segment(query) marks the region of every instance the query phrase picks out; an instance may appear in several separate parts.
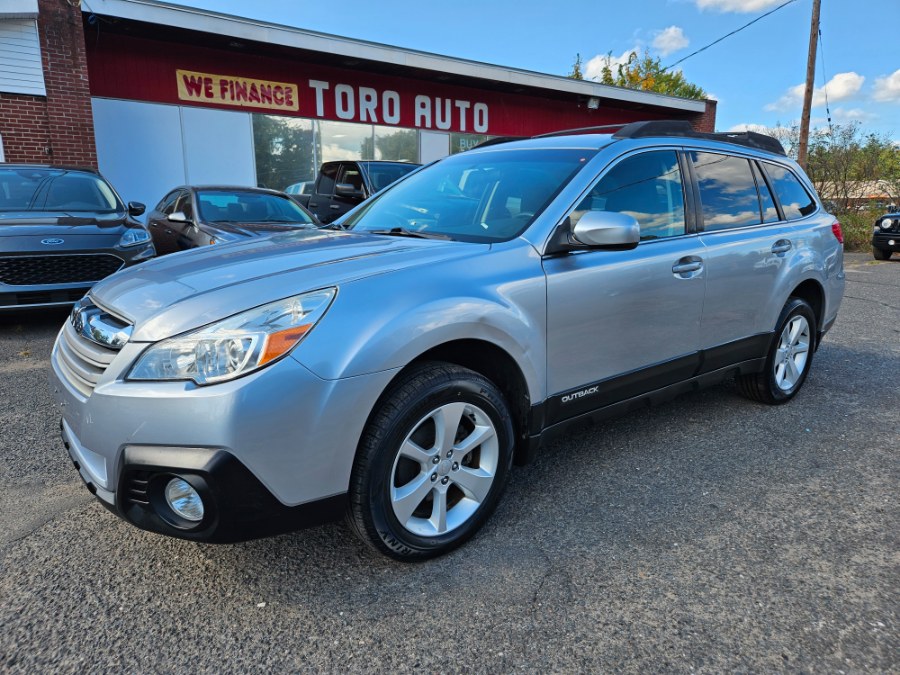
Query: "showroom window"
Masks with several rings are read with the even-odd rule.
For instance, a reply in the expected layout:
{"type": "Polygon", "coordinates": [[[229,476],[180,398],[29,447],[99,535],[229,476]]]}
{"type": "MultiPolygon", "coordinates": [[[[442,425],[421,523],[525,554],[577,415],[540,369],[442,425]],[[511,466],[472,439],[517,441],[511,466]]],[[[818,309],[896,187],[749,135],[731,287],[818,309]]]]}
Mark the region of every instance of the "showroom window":
{"type": "Polygon", "coordinates": [[[253,114],[253,134],[257,181],[259,186],[275,189],[299,192],[301,183],[315,180],[320,165],[325,162],[341,160],[402,160],[417,162],[419,155],[419,138],[417,130],[355,123],[304,119],[285,116],[253,114]]]}
{"type": "Polygon", "coordinates": [[[254,151],[256,166],[257,185],[282,191],[294,184],[314,180],[317,172],[318,162],[315,155],[314,126],[312,120],[281,116],[258,114],[253,114],[252,118],[254,151]]]}

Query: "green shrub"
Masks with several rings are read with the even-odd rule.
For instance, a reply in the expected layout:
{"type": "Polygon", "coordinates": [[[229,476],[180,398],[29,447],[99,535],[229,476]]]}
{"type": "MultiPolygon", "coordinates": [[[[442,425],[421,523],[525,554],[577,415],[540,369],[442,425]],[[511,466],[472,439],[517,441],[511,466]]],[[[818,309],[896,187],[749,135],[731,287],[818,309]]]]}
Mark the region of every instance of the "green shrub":
{"type": "Polygon", "coordinates": [[[874,222],[881,213],[867,211],[841,212],[837,217],[841,225],[844,238],[844,246],[846,251],[870,251],[874,222]]]}

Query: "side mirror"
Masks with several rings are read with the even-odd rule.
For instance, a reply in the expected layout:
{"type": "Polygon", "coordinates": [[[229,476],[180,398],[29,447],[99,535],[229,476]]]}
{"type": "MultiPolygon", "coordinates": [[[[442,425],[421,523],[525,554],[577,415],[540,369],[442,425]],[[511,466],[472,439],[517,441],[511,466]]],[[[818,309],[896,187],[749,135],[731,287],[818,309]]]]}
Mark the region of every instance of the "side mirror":
{"type": "Polygon", "coordinates": [[[640,240],[640,227],[638,221],[633,217],[624,213],[600,211],[588,211],[579,219],[572,232],[572,238],[575,243],[591,247],[612,248],[621,248],[626,249],[636,247],[640,240]]]}
{"type": "Polygon", "coordinates": [[[132,201],[127,203],[128,215],[135,217],[142,215],[145,211],[146,207],[143,203],[132,201]]]}
{"type": "Polygon", "coordinates": [[[335,186],[335,195],[346,198],[362,200],[364,196],[362,190],[356,189],[352,184],[346,183],[337,183],[335,186]]]}
{"type": "Polygon", "coordinates": [[[176,211],[168,215],[167,220],[171,222],[184,223],[190,223],[191,221],[184,212],[180,211],[176,211]]]}

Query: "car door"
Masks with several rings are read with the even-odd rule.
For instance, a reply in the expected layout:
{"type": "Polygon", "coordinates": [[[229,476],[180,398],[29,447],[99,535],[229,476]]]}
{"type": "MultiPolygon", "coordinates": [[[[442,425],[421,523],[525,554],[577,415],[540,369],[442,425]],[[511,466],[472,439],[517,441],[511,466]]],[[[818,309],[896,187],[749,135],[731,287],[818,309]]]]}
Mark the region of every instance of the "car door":
{"type": "Polygon", "coordinates": [[[700,238],[704,245],[708,277],[707,292],[701,325],[701,348],[709,351],[705,369],[710,370],[744,360],[758,357],[765,352],[769,332],[773,330],[780,304],[772,317],[772,295],[792,247],[792,226],[782,218],[766,182],[754,160],[747,157],[717,152],[693,150],[687,153],[695,177],[702,230],[700,238]]]}
{"type": "Polygon", "coordinates": [[[332,213],[332,220],[336,220],[362,202],[365,198],[363,176],[359,165],[355,162],[343,162],[338,171],[334,195],[330,209],[332,213]]]}
{"type": "Polygon", "coordinates": [[[184,193],[184,189],[175,189],[166,195],[147,217],[148,229],[150,233],[155,247],[158,254],[173,253],[171,237],[166,232],[171,230],[168,216],[174,212],[177,201],[184,193]]]}
{"type": "Polygon", "coordinates": [[[699,329],[706,283],[702,246],[689,224],[691,196],[684,189],[682,163],[675,148],[634,153],[621,159],[601,176],[586,196],[573,210],[563,225],[573,227],[581,215],[590,210],[622,212],[635,217],[641,226],[641,242],[632,250],[582,250],[543,259],[547,282],[548,327],[547,332],[548,424],[691,377],[698,364],[699,329]]]}
{"type": "Polygon", "coordinates": [[[335,218],[331,215],[336,210],[329,208],[331,207],[337,175],[340,164],[339,162],[326,163],[322,165],[313,193],[310,198],[308,205],[309,210],[312,211],[323,224],[329,223],[335,218]]]}

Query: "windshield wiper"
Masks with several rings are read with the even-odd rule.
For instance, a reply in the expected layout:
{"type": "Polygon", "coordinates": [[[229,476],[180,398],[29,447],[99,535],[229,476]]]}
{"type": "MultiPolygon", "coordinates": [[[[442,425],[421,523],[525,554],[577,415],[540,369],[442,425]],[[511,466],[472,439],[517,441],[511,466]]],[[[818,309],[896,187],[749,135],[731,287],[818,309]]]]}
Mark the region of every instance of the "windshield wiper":
{"type": "Polygon", "coordinates": [[[449,240],[452,238],[449,235],[426,232],[409,230],[401,227],[390,228],[392,229],[370,230],[365,230],[368,232],[374,234],[409,237],[414,238],[437,239],[449,240]]]}

